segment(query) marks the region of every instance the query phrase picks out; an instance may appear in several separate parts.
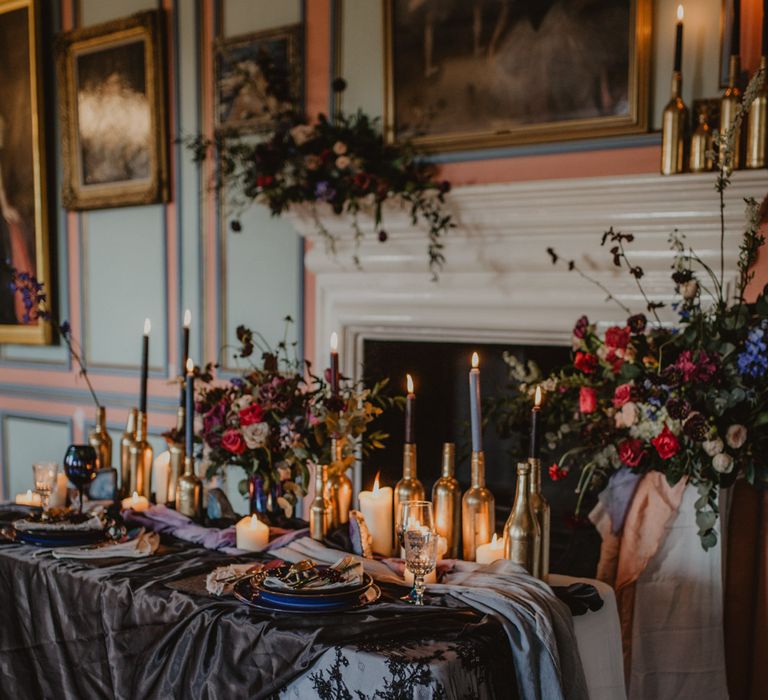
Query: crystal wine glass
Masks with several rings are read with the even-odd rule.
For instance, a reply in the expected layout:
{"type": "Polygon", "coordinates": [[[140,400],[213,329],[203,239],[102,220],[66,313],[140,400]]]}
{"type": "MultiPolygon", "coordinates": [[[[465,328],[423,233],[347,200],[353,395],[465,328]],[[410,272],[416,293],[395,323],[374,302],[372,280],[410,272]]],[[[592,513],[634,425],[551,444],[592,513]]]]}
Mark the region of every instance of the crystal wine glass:
{"type": "Polygon", "coordinates": [[[70,445],[66,453],[64,461],[65,472],[70,481],[78,488],[79,496],[79,512],[81,516],[82,514],[84,491],[85,486],[90,483],[95,476],[97,465],[97,455],[95,449],[90,445],[70,445]]]}
{"type": "Polygon", "coordinates": [[[430,530],[422,525],[415,529],[406,529],[404,533],[406,561],[406,567],[414,576],[414,582],[409,601],[415,605],[424,606],[423,596],[425,588],[424,577],[435,569],[437,555],[438,535],[435,530],[430,530]]]}
{"type": "MultiPolygon", "coordinates": [[[[413,532],[422,534],[430,532],[434,533],[434,520],[432,503],[428,501],[415,501],[406,501],[400,504],[399,523],[397,530],[397,537],[401,548],[405,550],[406,567],[414,574],[414,585],[411,591],[400,599],[413,604],[423,605],[423,601],[419,594],[415,572],[411,568],[408,563],[408,556],[407,543],[409,534],[413,532]]],[[[432,566],[426,573],[421,576],[421,593],[423,596],[423,577],[435,566],[436,552],[436,543],[432,566]]],[[[415,546],[416,540],[412,537],[415,546]]]]}
{"type": "Polygon", "coordinates": [[[41,496],[42,516],[43,520],[47,519],[47,513],[50,495],[57,484],[58,464],[54,463],[37,463],[33,465],[33,471],[35,491],[41,496]]]}

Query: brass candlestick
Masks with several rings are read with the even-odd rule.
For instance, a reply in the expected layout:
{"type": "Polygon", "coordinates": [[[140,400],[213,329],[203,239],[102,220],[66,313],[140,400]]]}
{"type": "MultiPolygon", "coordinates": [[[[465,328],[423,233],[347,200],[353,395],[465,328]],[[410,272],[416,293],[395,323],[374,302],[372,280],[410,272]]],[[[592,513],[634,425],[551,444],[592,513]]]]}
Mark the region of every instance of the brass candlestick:
{"type": "Polygon", "coordinates": [[[735,128],[731,139],[727,139],[728,131],[733,128],[741,97],[741,92],[738,86],[740,74],[740,60],[738,55],[731,55],[729,62],[729,83],[720,101],[720,139],[719,156],[720,162],[728,173],[739,168],[741,161],[740,155],[741,141],[740,128],[735,128]]]}
{"type": "Polygon", "coordinates": [[[315,495],[310,507],[310,515],[309,519],[310,529],[310,535],[314,540],[322,541],[331,524],[332,512],[331,505],[324,495],[327,478],[327,465],[318,465],[316,469],[315,482],[315,495]]]}
{"type": "Polygon", "coordinates": [[[709,125],[708,120],[709,116],[707,106],[702,104],[699,108],[697,119],[698,124],[691,137],[691,141],[689,161],[689,170],[693,173],[708,171],[712,170],[714,166],[712,155],[712,131],[709,125]]]}
{"type": "MultiPolygon", "coordinates": [[[[175,503],[178,483],[184,472],[185,466],[185,447],[183,441],[169,441],[169,451],[170,455],[169,472],[169,482],[167,499],[169,503],[175,503]]],[[[183,435],[185,423],[185,408],[181,405],[177,410],[176,436],[183,435]]]]}
{"type": "Polygon", "coordinates": [[[351,507],[353,486],[343,467],[343,450],[344,442],[343,438],[333,437],[331,441],[331,457],[333,465],[333,472],[328,474],[324,489],[324,495],[331,508],[331,529],[349,522],[349,514],[351,507]]]}
{"type": "Polygon", "coordinates": [[[395,530],[397,532],[400,525],[400,504],[409,501],[425,499],[425,491],[423,486],[417,477],[417,451],[415,443],[405,443],[403,453],[403,477],[396,483],[394,491],[394,508],[395,530]]]}
{"type": "Polygon", "coordinates": [[[455,463],[455,445],[451,443],[444,443],[442,457],[442,475],[435,483],[432,492],[432,497],[435,521],[435,527],[438,534],[446,539],[447,543],[446,557],[456,559],[459,555],[459,547],[461,520],[461,491],[459,481],[454,477],[455,463]]]}
{"type": "Polygon", "coordinates": [[[137,408],[132,408],[129,413],[127,419],[126,428],[121,438],[120,445],[120,479],[121,477],[120,487],[122,495],[126,497],[132,495],[131,486],[130,455],[130,447],[136,438],[136,428],[138,412],[137,408]]]}
{"type": "Polygon", "coordinates": [[[550,507],[541,490],[541,461],[537,458],[528,458],[531,469],[529,494],[533,512],[539,527],[540,535],[540,542],[537,572],[533,575],[544,581],[548,581],[549,570],[550,526],[550,507]]]}
{"type": "Polygon", "coordinates": [[[180,513],[196,521],[203,521],[203,485],[201,479],[196,476],[194,466],[194,457],[187,455],[184,460],[184,474],[179,478],[176,490],[176,510],[180,513]]]}
{"type": "Polygon", "coordinates": [[[106,428],[106,408],[100,405],[97,409],[97,418],[96,427],[89,434],[88,442],[94,448],[97,454],[97,469],[111,468],[112,464],[112,440],[106,428]]]}
{"type": "Polygon", "coordinates": [[[680,71],[674,71],[672,79],[672,96],[663,113],[662,131],[661,172],[664,175],[678,174],[684,172],[686,163],[685,154],[686,138],[688,126],[688,110],[681,97],[681,89],[682,77],[680,71]]]}
{"type": "Polygon", "coordinates": [[[151,496],[151,485],[153,449],[146,439],[147,429],[147,414],[139,411],[137,421],[136,439],[129,446],[129,461],[130,483],[129,493],[137,492],[140,496],[145,496],[148,500],[151,496]]]}
{"type": "Polygon", "coordinates": [[[476,550],[478,546],[490,542],[495,529],[495,500],[493,494],[485,485],[485,471],[484,452],[472,452],[471,461],[471,485],[468,491],[463,495],[462,506],[463,558],[468,561],[474,561],[476,557],[476,550]]]}
{"type": "Polygon", "coordinates": [[[540,570],[539,556],[541,548],[541,535],[538,523],[532,505],[530,495],[530,474],[531,468],[528,463],[518,463],[516,493],[511,513],[504,527],[504,552],[505,558],[521,565],[530,573],[534,575],[540,570]]]}
{"type": "Polygon", "coordinates": [[[752,169],[765,168],[767,163],[766,154],[766,133],[768,129],[768,88],[766,84],[766,73],[768,69],[768,57],[762,56],[759,69],[763,74],[763,79],[755,98],[750,107],[747,119],[746,150],[745,167],[752,169]]]}

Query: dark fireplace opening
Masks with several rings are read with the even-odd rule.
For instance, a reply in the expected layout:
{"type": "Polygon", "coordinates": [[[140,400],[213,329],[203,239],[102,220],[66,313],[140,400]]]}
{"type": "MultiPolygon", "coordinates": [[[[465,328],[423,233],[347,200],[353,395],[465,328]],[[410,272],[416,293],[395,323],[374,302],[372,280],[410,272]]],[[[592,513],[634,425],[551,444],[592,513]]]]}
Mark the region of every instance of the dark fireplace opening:
{"type": "MultiPolygon", "coordinates": [[[[442,444],[447,441],[456,442],[456,476],[464,491],[470,485],[469,393],[468,376],[472,352],[477,351],[480,357],[481,387],[483,398],[498,395],[509,385],[508,366],[503,358],[504,351],[513,354],[521,361],[534,360],[545,374],[568,360],[569,348],[560,346],[510,345],[411,341],[365,340],[364,345],[364,376],[372,378],[389,377],[393,394],[405,394],[406,372],[414,377],[416,396],[416,439],[418,450],[418,474],[430,500],[432,487],[440,473],[442,444]]],[[[541,487],[552,509],[551,542],[551,572],[578,576],[594,576],[599,556],[600,538],[592,525],[584,518],[576,522],[573,516],[576,502],[575,479],[551,482],[544,462],[541,487]]],[[[527,458],[528,437],[525,431],[508,439],[499,438],[493,426],[488,425],[482,434],[486,461],[486,480],[496,499],[496,529],[500,534],[514,498],[517,462],[527,458]]],[[[376,473],[380,471],[383,484],[393,486],[402,476],[402,449],[404,438],[404,418],[401,412],[389,411],[375,421],[375,427],[389,434],[385,449],[376,451],[362,463],[362,488],[371,489],[376,473]]],[[[585,500],[581,515],[588,513],[593,502],[585,500]]]]}

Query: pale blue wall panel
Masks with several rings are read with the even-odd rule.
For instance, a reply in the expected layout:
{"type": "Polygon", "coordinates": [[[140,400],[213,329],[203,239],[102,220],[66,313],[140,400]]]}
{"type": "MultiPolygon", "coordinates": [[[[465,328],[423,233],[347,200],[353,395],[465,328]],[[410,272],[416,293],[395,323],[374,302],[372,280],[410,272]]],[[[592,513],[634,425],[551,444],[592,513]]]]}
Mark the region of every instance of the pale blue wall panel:
{"type": "Polygon", "coordinates": [[[223,32],[225,36],[235,36],[277,27],[298,23],[301,19],[301,0],[223,0],[223,32]]]}
{"type": "Polygon", "coordinates": [[[158,0],[80,0],[81,26],[87,26],[117,19],[146,10],[158,9],[158,0]]]}

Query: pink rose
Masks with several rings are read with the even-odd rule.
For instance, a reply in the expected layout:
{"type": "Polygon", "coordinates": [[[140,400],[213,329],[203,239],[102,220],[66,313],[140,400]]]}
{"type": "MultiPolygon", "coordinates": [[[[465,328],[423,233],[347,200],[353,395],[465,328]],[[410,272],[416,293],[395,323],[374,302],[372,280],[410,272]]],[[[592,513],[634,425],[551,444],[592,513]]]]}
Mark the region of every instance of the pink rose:
{"type": "Polygon", "coordinates": [[[581,387],[579,394],[579,409],[582,413],[587,414],[594,412],[597,407],[597,397],[595,389],[590,387],[581,387]]]}
{"type": "Polygon", "coordinates": [[[626,383],[616,387],[614,394],[613,401],[614,407],[619,408],[629,401],[631,400],[632,392],[632,384],[626,383]]]}
{"type": "Polygon", "coordinates": [[[238,430],[232,429],[227,429],[222,437],[221,445],[224,449],[233,454],[240,455],[244,453],[246,449],[246,443],[242,435],[238,430]]]}

